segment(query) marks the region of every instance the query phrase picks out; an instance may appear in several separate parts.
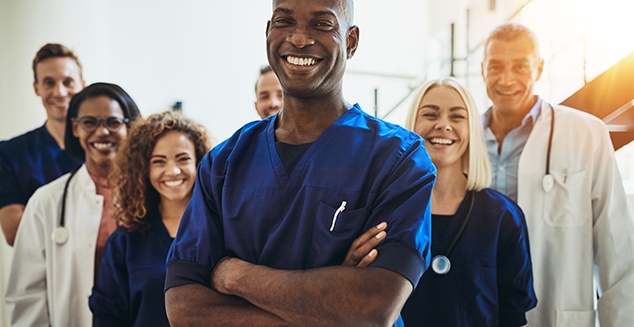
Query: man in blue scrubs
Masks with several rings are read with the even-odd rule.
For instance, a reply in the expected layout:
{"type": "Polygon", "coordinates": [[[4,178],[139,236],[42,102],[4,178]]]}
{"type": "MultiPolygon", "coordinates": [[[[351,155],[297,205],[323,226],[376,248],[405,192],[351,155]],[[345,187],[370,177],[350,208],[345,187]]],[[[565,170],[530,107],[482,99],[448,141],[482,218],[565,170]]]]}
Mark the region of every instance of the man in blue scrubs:
{"type": "Polygon", "coordinates": [[[430,199],[436,172],[419,136],[397,126],[372,117],[346,102],[342,93],[342,80],[347,59],[352,58],[358,46],[359,29],[352,24],[353,0],[273,0],[273,16],[266,28],[268,60],[279,79],[284,93],[283,109],[278,115],[245,125],[230,138],[213,149],[201,162],[193,195],[179,227],[179,232],[168,254],[165,292],[167,313],[172,325],[269,326],[297,325],[304,326],[373,325],[390,326],[398,320],[400,310],[428,265],[430,245],[430,199]],[[367,269],[341,265],[352,243],[362,233],[384,222],[388,224],[374,261],[367,269]]]}
{"type": "Polygon", "coordinates": [[[66,113],[72,96],[83,89],[85,85],[82,75],[80,62],[73,52],[61,44],[46,44],[37,53],[33,63],[34,81],[33,86],[36,94],[40,96],[47,113],[46,123],[41,127],[7,141],[0,142],[0,223],[8,244],[12,246],[27,201],[37,188],[78,167],[82,163],[68,156],[63,150],[66,113]]]}

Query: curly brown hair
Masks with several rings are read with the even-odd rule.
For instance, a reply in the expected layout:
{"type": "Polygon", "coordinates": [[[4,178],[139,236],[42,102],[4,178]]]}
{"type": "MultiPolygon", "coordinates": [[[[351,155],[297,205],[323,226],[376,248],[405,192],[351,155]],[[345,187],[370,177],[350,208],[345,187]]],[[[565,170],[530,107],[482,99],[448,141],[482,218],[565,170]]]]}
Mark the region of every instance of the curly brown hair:
{"type": "Polygon", "coordinates": [[[121,143],[115,159],[113,169],[109,177],[114,189],[115,207],[114,218],[129,231],[147,232],[151,225],[146,216],[152,217],[158,214],[158,208],[160,201],[160,196],[149,180],[149,169],[151,155],[158,140],[167,133],[173,131],[184,133],[194,144],[197,166],[212,146],[212,141],[205,128],[192,120],[176,113],[168,111],[152,115],[145,119],[139,119],[131,126],[127,139],[121,143]]]}

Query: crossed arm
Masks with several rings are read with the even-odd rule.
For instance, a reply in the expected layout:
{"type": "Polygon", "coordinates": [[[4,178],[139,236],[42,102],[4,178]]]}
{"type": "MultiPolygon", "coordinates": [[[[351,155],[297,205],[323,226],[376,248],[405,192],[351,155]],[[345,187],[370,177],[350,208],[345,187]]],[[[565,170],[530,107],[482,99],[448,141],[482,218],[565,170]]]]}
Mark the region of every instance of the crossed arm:
{"type": "Polygon", "coordinates": [[[198,284],[189,284],[168,289],[165,294],[168,318],[173,326],[221,325],[276,326],[391,326],[396,320],[402,307],[413,288],[410,282],[400,274],[381,268],[358,269],[369,265],[376,257],[376,245],[384,236],[385,224],[380,224],[359,237],[353,244],[342,266],[321,268],[298,271],[287,271],[251,264],[235,258],[225,258],[218,263],[212,274],[213,290],[198,284]]]}

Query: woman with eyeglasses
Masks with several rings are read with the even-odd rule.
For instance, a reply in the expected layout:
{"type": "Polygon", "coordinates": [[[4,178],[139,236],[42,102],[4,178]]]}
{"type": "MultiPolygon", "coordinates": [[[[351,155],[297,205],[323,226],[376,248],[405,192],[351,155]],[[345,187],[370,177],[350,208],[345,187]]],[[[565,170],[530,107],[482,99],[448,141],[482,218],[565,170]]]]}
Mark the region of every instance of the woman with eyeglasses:
{"type": "Polygon", "coordinates": [[[112,235],[107,242],[99,277],[95,284],[89,303],[95,318],[95,326],[147,326],[156,327],[169,325],[165,310],[163,291],[165,282],[167,253],[178,229],[181,218],[193,192],[197,166],[211,147],[210,139],[204,127],[190,119],[168,112],[152,115],[146,120],[137,122],[131,129],[128,139],[123,143],[115,162],[115,167],[110,177],[117,203],[114,215],[121,225],[112,235]]]}
{"type": "Polygon", "coordinates": [[[119,144],[126,139],[129,124],[140,116],[137,106],[127,93],[117,85],[105,83],[94,83],[75,95],[71,100],[66,118],[65,147],[69,155],[85,162],[80,168],[38,189],[28,201],[16,238],[13,259],[5,298],[13,326],[92,326],[93,317],[88,306],[88,299],[98,271],[105,242],[118,225],[113,218],[114,210],[112,192],[108,179],[119,144]]]}

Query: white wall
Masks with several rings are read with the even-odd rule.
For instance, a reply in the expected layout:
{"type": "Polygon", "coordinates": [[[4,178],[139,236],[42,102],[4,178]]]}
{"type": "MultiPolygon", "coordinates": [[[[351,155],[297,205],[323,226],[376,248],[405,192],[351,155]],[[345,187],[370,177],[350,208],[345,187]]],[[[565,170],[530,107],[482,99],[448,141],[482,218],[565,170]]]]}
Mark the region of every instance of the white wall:
{"type": "MultiPolygon", "coordinates": [[[[260,66],[267,63],[265,48],[265,27],[271,12],[271,2],[262,0],[226,1],[187,0],[178,2],[163,0],[120,0],[98,1],[68,0],[45,1],[31,0],[0,0],[0,139],[7,139],[42,125],[45,120],[45,112],[38,97],[33,92],[31,63],[36,52],[44,43],[55,42],[65,44],[76,52],[83,64],[85,80],[88,84],[101,81],[119,84],[134,98],[144,115],[165,110],[176,101],[183,101],[184,113],[200,121],[221,141],[245,123],[258,118],[254,108],[254,85],[260,66]]],[[[374,88],[379,88],[379,117],[383,115],[424,78],[424,53],[429,13],[426,0],[393,0],[388,7],[383,0],[356,0],[355,22],[360,28],[360,44],[356,56],[349,62],[343,90],[350,103],[359,102],[367,112],[373,112],[374,88]],[[381,77],[384,75],[406,75],[410,77],[381,77]]],[[[4,240],[0,240],[0,290],[2,295],[11,252],[4,240]]],[[[387,118],[393,122],[404,123],[406,102],[387,118]]],[[[6,315],[0,302],[0,327],[6,315]]]]}

